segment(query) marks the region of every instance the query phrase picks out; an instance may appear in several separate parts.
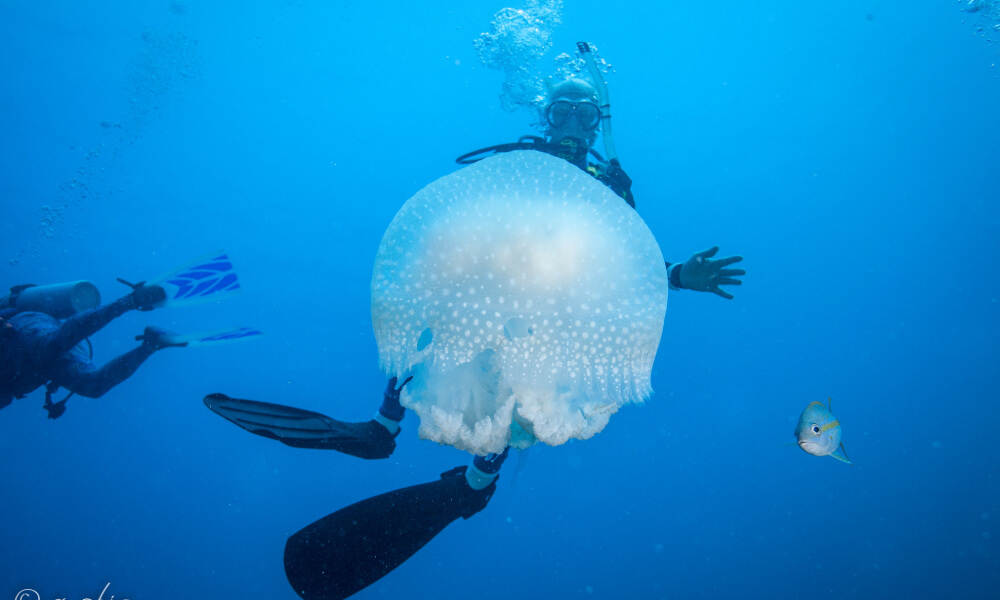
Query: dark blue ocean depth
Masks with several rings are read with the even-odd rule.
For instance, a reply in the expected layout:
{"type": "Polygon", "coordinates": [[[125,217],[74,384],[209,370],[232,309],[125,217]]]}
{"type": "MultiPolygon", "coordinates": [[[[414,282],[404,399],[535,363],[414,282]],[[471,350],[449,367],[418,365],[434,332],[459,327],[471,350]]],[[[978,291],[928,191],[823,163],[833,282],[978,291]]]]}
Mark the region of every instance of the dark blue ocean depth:
{"type": "MultiPolygon", "coordinates": [[[[600,2],[567,0],[540,70],[555,71],[554,56],[589,40],[608,62],[617,149],[643,216],[670,262],[715,245],[745,257],[746,279],[733,301],[689,291],[672,292],[648,402],[623,408],[596,438],[511,454],[489,507],[471,519],[454,523],[408,562],[357,598],[802,598],[988,598],[1000,589],[1000,479],[996,418],[1000,385],[1000,181],[1000,18],[993,2],[600,2]],[[804,406],[830,397],[853,467],[785,445],[804,406]]],[[[471,455],[418,438],[412,411],[390,459],[369,462],[330,452],[296,450],[243,432],[206,410],[201,398],[213,392],[309,408],[350,422],[370,419],[384,389],[370,318],[370,270],[382,233],[399,207],[421,187],[457,169],[456,155],[531,133],[532,115],[500,109],[502,74],[482,66],[471,43],[511,1],[362,3],[279,0],[244,2],[0,2],[0,286],[88,279],[108,302],[129,291],[114,279],[145,280],[202,254],[224,248],[236,266],[244,293],[219,303],[125,315],[92,338],[97,363],[128,350],[147,324],[187,333],[236,326],[259,327],[266,335],[243,344],[159,351],[133,377],[100,399],[73,398],[59,421],[46,420],[41,390],[0,410],[0,600],[32,588],[43,599],[118,599],[296,598],[282,571],[286,536],[330,512],[375,494],[435,479],[471,455]]]]}

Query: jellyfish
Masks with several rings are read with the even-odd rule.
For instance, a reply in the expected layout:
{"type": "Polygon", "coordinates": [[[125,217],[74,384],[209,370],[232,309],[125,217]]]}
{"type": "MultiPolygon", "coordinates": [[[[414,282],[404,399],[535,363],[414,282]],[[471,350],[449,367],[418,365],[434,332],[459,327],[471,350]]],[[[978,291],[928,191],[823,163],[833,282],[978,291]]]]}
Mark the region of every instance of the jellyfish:
{"type": "Polygon", "coordinates": [[[377,252],[371,283],[372,320],[382,368],[388,376],[413,377],[402,390],[401,403],[420,417],[418,436],[481,455],[511,447],[523,448],[538,442],[556,446],[572,439],[588,439],[601,431],[621,406],[649,398],[652,365],[660,341],[667,303],[667,275],[659,246],[645,223],[624,201],[590,175],[562,159],[534,151],[516,151],[492,156],[441,178],[419,191],[403,205],[387,228],[377,252]]]}

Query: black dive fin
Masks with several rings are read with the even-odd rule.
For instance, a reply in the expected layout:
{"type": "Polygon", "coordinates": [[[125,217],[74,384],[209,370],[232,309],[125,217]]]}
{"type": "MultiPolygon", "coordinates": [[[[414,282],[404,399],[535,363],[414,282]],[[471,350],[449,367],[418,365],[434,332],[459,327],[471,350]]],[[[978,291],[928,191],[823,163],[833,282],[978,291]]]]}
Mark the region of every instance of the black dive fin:
{"type": "Polygon", "coordinates": [[[449,524],[460,517],[467,519],[484,508],[496,489],[495,481],[481,491],[472,490],[466,482],[464,465],[443,473],[440,480],[405,488],[363,500],[320,519],[291,536],[286,543],[284,558],[286,576],[297,594],[305,600],[339,600],[351,596],[383,577],[404,562],[432,539],[449,524]]]}
{"type": "Polygon", "coordinates": [[[395,448],[394,435],[376,421],[357,423],[341,422],[316,412],[275,404],[250,400],[232,398],[220,393],[205,395],[204,402],[209,409],[249,432],[281,442],[291,447],[334,450],[364,459],[380,459],[389,457],[395,448]]]}

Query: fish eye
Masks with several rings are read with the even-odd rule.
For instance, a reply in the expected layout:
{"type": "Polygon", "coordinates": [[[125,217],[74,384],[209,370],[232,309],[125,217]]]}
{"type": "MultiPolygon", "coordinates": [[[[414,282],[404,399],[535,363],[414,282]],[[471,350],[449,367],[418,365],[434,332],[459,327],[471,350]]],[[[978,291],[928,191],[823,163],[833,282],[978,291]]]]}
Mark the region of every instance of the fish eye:
{"type": "Polygon", "coordinates": [[[819,426],[815,424],[814,423],[812,427],[812,431],[815,435],[819,435],[821,432],[821,430],[819,426]]]}

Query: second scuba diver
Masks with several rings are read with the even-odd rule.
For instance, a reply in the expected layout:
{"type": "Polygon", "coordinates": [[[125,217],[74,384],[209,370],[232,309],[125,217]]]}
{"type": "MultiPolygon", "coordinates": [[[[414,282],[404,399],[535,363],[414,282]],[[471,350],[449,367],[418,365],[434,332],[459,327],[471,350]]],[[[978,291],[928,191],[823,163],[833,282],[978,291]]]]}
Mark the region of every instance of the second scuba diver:
{"type": "Polygon", "coordinates": [[[180,306],[212,301],[239,291],[239,280],[226,253],[216,252],[191,262],[161,276],[149,283],[132,284],[118,279],[132,288],[132,292],[107,305],[100,306],[100,295],[95,286],[84,281],[42,286],[22,285],[13,287],[8,295],[0,297],[0,408],[7,406],[16,398],[22,398],[42,386],[46,388],[45,408],[51,420],[65,413],[67,400],[74,394],[96,399],[130,377],[154,352],[168,347],[203,346],[252,337],[261,333],[249,328],[183,336],[155,327],[148,327],[135,339],[142,342],[138,347],[112,359],[99,368],[94,364],[88,338],[117,318],[132,310],[148,311],[165,306],[180,306]],[[61,386],[71,393],[58,402],[53,402],[52,396],[61,386]]]}
{"type": "Polygon", "coordinates": [[[140,346],[97,367],[83,342],[116,318],[132,310],[149,311],[166,298],[163,287],[135,284],[132,292],[109,304],[77,311],[81,302],[97,304],[100,300],[95,288],[87,284],[93,291],[75,282],[67,285],[39,286],[16,286],[4,300],[5,307],[0,311],[0,408],[7,406],[16,398],[21,398],[44,385],[46,389],[45,408],[51,420],[64,414],[69,396],[58,402],[52,402],[52,395],[60,387],[85,397],[98,398],[127,379],[156,351],[171,345],[163,340],[166,331],[153,327],[145,328],[140,346]],[[75,294],[78,299],[75,303],[70,296],[75,294]]]}

